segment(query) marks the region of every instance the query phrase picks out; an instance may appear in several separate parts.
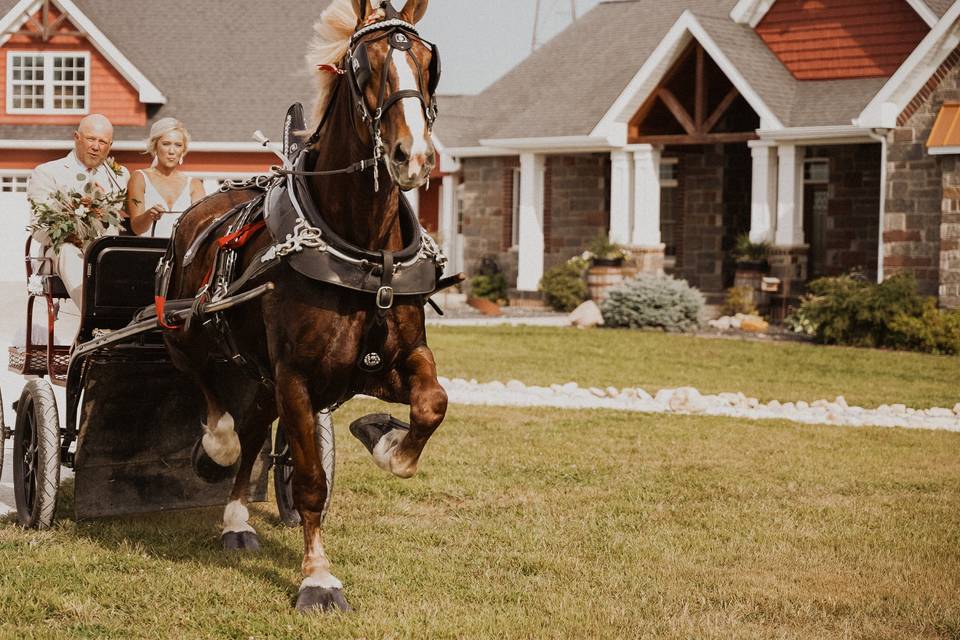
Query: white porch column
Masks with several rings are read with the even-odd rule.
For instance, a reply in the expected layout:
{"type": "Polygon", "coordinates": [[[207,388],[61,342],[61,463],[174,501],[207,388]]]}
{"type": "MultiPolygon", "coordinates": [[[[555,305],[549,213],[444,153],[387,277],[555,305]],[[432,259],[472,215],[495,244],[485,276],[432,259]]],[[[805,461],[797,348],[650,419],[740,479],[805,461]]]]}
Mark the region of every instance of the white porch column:
{"type": "Polygon", "coordinates": [[[633,154],[623,150],[611,151],[611,191],[610,214],[610,241],[616,244],[627,245],[631,240],[631,225],[633,214],[634,197],[633,190],[634,171],[633,166],[633,154]]]}
{"type": "Polygon", "coordinates": [[[757,243],[773,243],[777,222],[777,198],[778,168],[777,155],[771,142],[763,141],[750,141],[750,145],[753,160],[751,214],[750,241],[757,243]]]}
{"type": "Polygon", "coordinates": [[[530,153],[525,153],[520,155],[520,170],[519,243],[517,290],[523,291],[536,291],[544,271],[544,260],[545,244],[543,220],[543,194],[545,163],[544,156],[530,153]]]}
{"type": "Polygon", "coordinates": [[[640,247],[659,247],[661,243],[660,220],[660,206],[661,208],[659,167],[660,161],[660,150],[652,145],[642,144],[634,146],[634,217],[630,245],[640,247]]]}
{"type": "Polygon", "coordinates": [[[444,175],[442,180],[441,195],[440,228],[442,243],[442,250],[449,260],[447,269],[448,273],[456,273],[459,269],[457,250],[457,189],[458,177],[454,175],[444,175]]]}
{"type": "Polygon", "coordinates": [[[775,235],[775,244],[779,246],[792,247],[804,245],[803,222],[803,175],[802,148],[792,144],[778,145],[778,182],[777,205],[777,223],[775,235]]]}

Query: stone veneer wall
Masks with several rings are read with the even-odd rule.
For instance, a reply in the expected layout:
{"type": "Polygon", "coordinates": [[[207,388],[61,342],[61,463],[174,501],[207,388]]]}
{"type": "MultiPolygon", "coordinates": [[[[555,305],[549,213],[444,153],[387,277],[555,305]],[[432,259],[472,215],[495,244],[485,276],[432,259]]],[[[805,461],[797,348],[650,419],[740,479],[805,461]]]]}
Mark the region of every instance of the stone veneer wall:
{"type": "Polygon", "coordinates": [[[674,273],[687,281],[691,285],[705,292],[719,292],[723,290],[723,269],[724,204],[723,200],[725,159],[722,145],[678,148],[676,154],[679,158],[680,187],[683,191],[682,238],[682,249],[678,248],[678,254],[674,273]]]}
{"type": "Polygon", "coordinates": [[[609,228],[610,175],[609,154],[549,156],[546,160],[545,197],[545,270],[583,252],[598,233],[607,233],[609,228]]]}
{"type": "Polygon", "coordinates": [[[481,259],[486,256],[493,256],[506,274],[508,285],[515,284],[517,273],[517,251],[509,247],[512,224],[512,191],[513,169],[519,166],[518,157],[496,157],[492,158],[466,158],[462,160],[463,180],[463,199],[462,203],[464,247],[464,268],[468,276],[475,274],[481,259]]]}
{"type": "Polygon", "coordinates": [[[826,158],[829,162],[829,178],[824,256],[810,256],[811,273],[815,264],[820,270],[819,276],[834,276],[858,270],[872,281],[876,281],[879,234],[880,167],[880,144],[834,145],[806,148],[806,158],[826,158]]]}
{"type": "Polygon", "coordinates": [[[954,242],[958,237],[954,202],[956,185],[951,171],[944,171],[947,165],[953,168],[955,161],[945,156],[931,156],[926,151],[925,144],[943,102],[960,100],[960,65],[956,64],[959,57],[956,50],[932,77],[900,117],[897,128],[888,133],[888,150],[886,208],[883,234],[885,276],[900,271],[912,272],[917,278],[921,292],[931,295],[942,295],[941,304],[957,306],[957,283],[960,275],[954,242]]]}
{"type": "Polygon", "coordinates": [[[954,155],[942,157],[942,174],[943,196],[940,230],[940,276],[939,293],[941,305],[950,308],[960,308],[960,158],[954,155]]]}

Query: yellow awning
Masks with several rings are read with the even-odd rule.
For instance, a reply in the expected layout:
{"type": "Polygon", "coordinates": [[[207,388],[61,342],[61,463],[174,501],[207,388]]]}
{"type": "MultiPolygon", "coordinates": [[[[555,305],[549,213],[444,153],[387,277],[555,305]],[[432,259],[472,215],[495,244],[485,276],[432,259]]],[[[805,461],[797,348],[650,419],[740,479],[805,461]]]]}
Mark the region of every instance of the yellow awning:
{"type": "Polygon", "coordinates": [[[960,102],[945,102],[941,108],[926,144],[928,148],[956,147],[960,145],[960,102]]]}

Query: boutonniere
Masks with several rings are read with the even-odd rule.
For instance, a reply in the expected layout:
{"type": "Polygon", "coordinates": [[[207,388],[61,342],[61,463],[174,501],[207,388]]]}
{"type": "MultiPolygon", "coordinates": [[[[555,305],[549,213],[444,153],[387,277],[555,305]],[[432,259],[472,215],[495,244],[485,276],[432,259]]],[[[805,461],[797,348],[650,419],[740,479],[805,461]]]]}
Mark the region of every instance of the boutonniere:
{"type": "Polygon", "coordinates": [[[123,173],[123,168],[121,164],[112,157],[108,157],[105,162],[109,169],[113,172],[116,177],[121,177],[123,173]]]}

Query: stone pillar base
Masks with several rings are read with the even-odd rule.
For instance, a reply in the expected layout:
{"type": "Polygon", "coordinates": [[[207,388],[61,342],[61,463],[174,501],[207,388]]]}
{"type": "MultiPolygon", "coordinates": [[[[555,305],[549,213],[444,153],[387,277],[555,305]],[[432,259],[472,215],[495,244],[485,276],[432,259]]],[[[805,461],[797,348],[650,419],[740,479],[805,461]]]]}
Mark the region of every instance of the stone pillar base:
{"type": "Polygon", "coordinates": [[[800,245],[796,246],[774,246],[770,248],[767,258],[771,268],[771,275],[784,281],[788,280],[794,283],[806,282],[808,277],[809,245],[800,245]]]}
{"type": "Polygon", "coordinates": [[[660,244],[655,246],[635,246],[627,247],[632,256],[628,263],[636,268],[638,273],[659,275],[664,273],[665,251],[665,244],[660,244]]]}

